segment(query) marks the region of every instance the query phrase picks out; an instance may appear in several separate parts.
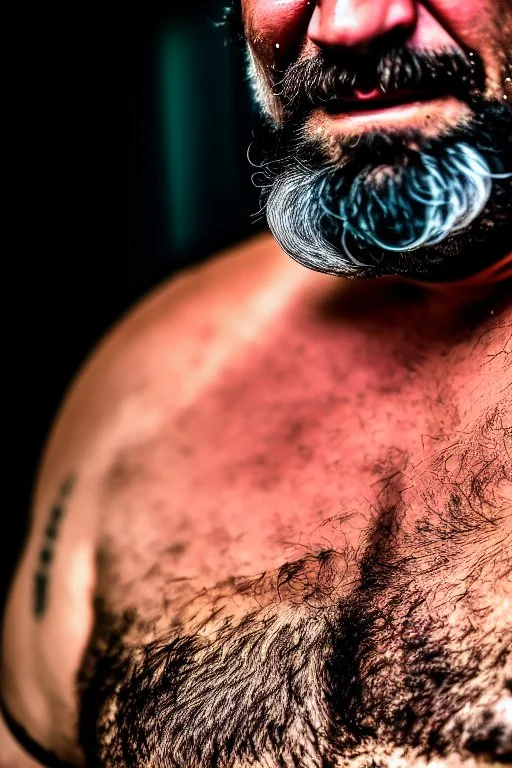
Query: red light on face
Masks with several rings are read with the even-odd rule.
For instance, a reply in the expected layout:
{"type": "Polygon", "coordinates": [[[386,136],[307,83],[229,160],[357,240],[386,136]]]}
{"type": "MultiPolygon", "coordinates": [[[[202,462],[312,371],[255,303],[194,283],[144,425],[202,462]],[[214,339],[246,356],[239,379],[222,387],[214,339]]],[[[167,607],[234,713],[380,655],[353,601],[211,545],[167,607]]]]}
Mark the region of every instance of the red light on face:
{"type": "Polygon", "coordinates": [[[248,42],[262,62],[273,68],[280,68],[293,49],[297,49],[301,42],[305,41],[309,20],[316,4],[310,0],[246,0],[244,11],[248,42]]]}

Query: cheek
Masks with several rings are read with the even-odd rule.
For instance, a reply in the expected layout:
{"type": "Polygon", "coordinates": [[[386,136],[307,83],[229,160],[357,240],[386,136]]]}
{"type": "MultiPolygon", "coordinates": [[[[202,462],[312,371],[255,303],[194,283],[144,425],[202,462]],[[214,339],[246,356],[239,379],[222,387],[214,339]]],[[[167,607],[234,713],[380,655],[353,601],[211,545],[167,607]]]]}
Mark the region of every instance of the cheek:
{"type": "Polygon", "coordinates": [[[279,67],[293,49],[297,49],[305,35],[310,17],[313,12],[315,3],[311,0],[246,0],[242,3],[248,41],[257,57],[267,66],[279,67]]]}
{"type": "Polygon", "coordinates": [[[442,24],[451,34],[456,43],[466,48],[475,50],[482,57],[488,80],[487,96],[500,99],[503,86],[503,74],[510,59],[512,44],[512,0],[432,0],[432,12],[442,24]]]}
{"type": "MultiPolygon", "coordinates": [[[[432,12],[453,35],[456,41],[467,47],[477,50],[487,41],[491,41],[496,38],[496,23],[498,16],[502,16],[497,9],[502,4],[494,0],[446,0],[434,0],[431,4],[432,12]]],[[[512,5],[511,0],[505,0],[504,4],[509,7],[509,16],[512,5]]]]}

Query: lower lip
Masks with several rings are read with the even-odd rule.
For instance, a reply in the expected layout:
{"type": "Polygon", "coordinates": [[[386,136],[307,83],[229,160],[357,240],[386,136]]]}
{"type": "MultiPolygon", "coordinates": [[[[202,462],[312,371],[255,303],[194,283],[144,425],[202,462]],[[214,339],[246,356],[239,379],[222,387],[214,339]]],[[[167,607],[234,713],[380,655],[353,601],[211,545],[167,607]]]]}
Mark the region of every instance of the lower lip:
{"type": "Polygon", "coordinates": [[[462,102],[452,96],[444,96],[430,99],[409,101],[401,104],[391,105],[375,108],[353,109],[345,112],[333,113],[322,109],[316,110],[311,116],[309,126],[310,130],[329,135],[343,135],[395,127],[399,129],[415,128],[435,135],[440,125],[457,124],[467,113],[467,108],[462,102]]]}
{"type": "Polygon", "coordinates": [[[432,105],[434,100],[423,101],[417,100],[402,104],[389,106],[376,107],[372,109],[365,108],[364,110],[350,110],[331,116],[336,119],[365,122],[369,121],[384,120],[386,121],[399,119],[403,120],[408,118],[422,110],[429,109],[432,105]]]}

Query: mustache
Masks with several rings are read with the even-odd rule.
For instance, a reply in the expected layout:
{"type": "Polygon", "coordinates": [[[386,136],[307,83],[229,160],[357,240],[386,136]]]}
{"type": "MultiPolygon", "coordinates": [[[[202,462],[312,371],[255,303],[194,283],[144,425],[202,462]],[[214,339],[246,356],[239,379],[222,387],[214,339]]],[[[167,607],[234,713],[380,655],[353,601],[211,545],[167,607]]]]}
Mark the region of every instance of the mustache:
{"type": "Polygon", "coordinates": [[[344,110],[344,99],[353,97],[355,89],[366,93],[378,88],[383,94],[391,96],[405,90],[411,90],[437,94],[451,94],[471,104],[476,99],[481,98],[485,85],[485,69],[482,61],[476,52],[446,51],[437,52],[415,51],[400,47],[378,55],[351,56],[341,53],[325,53],[295,62],[288,67],[275,85],[273,91],[282,101],[285,116],[294,116],[318,107],[344,110]]]}

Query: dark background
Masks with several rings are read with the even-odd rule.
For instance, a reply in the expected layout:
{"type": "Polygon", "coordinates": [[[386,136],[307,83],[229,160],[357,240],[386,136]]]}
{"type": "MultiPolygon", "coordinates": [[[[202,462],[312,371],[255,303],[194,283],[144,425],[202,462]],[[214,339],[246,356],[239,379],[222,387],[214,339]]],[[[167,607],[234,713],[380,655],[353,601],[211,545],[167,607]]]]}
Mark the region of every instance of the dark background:
{"type": "Polygon", "coordinates": [[[6,144],[8,208],[4,209],[7,247],[3,285],[9,382],[5,413],[13,425],[8,447],[10,472],[0,555],[0,587],[7,582],[24,536],[38,458],[61,397],[85,357],[107,328],[150,288],[184,266],[198,262],[215,251],[260,230],[263,224],[250,215],[258,210],[257,191],[252,187],[246,153],[250,140],[251,110],[241,51],[225,42],[226,32],[214,24],[222,17],[221,2],[194,0],[176,5],[147,1],[141,4],[97,8],[83,5],[36,8],[19,6],[14,20],[3,29],[12,46],[7,75],[8,137],[6,144]]]}

